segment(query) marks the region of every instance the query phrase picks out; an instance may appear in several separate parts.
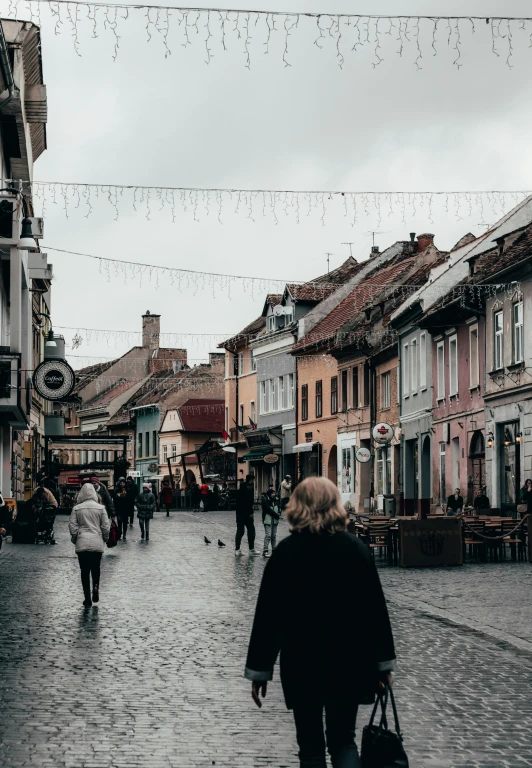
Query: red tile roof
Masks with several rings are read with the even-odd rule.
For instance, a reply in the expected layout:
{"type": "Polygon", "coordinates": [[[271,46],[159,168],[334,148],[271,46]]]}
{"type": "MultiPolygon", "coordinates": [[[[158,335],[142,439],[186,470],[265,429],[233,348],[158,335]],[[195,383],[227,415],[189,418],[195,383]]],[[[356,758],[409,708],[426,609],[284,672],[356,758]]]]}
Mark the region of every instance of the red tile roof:
{"type": "Polygon", "coordinates": [[[188,399],[177,409],[185,431],[194,432],[201,432],[217,434],[221,434],[223,429],[225,413],[224,412],[225,405],[224,400],[218,399],[205,399],[188,399]]]}
{"type": "Polygon", "coordinates": [[[476,271],[472,282],[478,283],[489,279],[499,273],[515,265],[516,266],[522,261],[528,258],[532,258],[532,225],[529,225],[506,250],[500,252],[498,246],[479,257],[476,266],[476,271]]]}
{"type": "Polygon", "coordinates": [[[117,397],[123,394],[142,380],[140,377],[137,381],[129,379],[117,381],[113,386],[104,392],[102,392],[83,404],[83,409],[89,409],[103,407],[111,403],[117,397]]]}
{"type": "Polygon", "coordinates": [[[229,339],[218,344],[218,348],[230,348],[231,350],[235,348],[237,344],[248,339],[250,340],[256,337],[266,326],[266,318],[262,315],[250,323],[239,333],[229,339]]]}

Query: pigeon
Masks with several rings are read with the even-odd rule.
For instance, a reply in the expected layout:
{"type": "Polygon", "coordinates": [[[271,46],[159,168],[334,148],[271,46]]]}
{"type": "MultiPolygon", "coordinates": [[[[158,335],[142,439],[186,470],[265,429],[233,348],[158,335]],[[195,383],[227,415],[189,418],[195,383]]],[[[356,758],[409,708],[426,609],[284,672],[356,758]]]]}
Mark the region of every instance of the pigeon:
{"type": "Polygon", "coordinates": [[[209,544],[212,542],[205,536],[204,535],[204,540],[205,544],[209,544]]]}
{"type": "Polygon", "coordinates": [[[226,546],[225,543],[223,543],[219,538],[218,541],[218,546],[221,548],[226,546]]]}

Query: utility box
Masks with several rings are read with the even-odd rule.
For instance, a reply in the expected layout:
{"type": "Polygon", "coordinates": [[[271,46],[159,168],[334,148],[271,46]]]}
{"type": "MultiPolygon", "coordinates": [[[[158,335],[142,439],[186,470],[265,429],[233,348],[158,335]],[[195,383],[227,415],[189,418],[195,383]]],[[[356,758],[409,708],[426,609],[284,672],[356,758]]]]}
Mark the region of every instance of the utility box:
{"type": "Polygon", "coordinates": [[[390,494],[386,494],[383,498],[383,509],[384,515],[392,517],[396,517],[396,500],[394,495],[390,494]]]}

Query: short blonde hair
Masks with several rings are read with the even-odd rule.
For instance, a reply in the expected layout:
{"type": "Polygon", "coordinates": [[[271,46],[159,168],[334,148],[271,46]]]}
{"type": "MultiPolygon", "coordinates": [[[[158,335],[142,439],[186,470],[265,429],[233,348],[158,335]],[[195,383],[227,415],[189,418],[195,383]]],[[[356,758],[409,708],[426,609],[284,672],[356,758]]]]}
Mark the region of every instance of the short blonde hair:
{"type": "Polygon", "coordinates": [[[347,514],[341,503],[340,495],[336,486],[328,479],[321,477],[311,477],[304,480],[297,485],[286,508],[286,515],[293,531],[299,531],[307,530],[312,533],[333,533],[337,531],[345,531],[347,526],[347,514]]]}

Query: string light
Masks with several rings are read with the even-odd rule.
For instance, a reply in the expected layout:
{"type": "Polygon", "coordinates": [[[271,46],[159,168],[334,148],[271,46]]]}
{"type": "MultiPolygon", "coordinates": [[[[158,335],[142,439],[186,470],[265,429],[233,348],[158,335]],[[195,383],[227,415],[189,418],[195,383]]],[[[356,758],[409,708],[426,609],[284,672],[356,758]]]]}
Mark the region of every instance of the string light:
{"type": "Polygon", "coordinates": [[[254,10],[114,4],[68,0],[8,0],[8,17],[19,19],[21,12],[27,12],[31,21],[41,26],[41,8],[49,13],[56,35],[66,32],[71,36],[74,49],[81,57],[82,25],[86,26],[92,38],[108,35],[111,39],[113,61],[117,58],[125,28],[131,19],[143,16],[147,43],[157,38],[165,58],[171,56],[173,46],[185,49],[199,48],[206,64],[210,65],[219,53],[227,52],[233,45],[240,52],[244,66],[250,70],[254,54],[269,54],[277,39],[279,52],[285,67],[293,67],[292,44],[297,35],[306,34],[318,51],[330,50],[340,69],[349,55],[354,56],[365,48],[370,52],[374,69],[384,62],[388,53],[402,58],[410,49],[413,64],[418,70],[422,68],[424,58],[437,56],[442,47],[452,50],[452,63],[458,70],[463,66],[462,53],[467,40],[488,26],[488,34],[481,37],[487,48],[509,68],[514,66],[515,38],[522,37],[529,44],[532,37],[532,18],[511,16],[502,17],[354,14],[339,14],[286,11],[271,12],[254,10]]]}
{"type": "Polygon", "coordinates": [[[276,224],[290,217],[298,224],[304,219],[314,217],[326,225],[328,215],[338,210],[353,227],[364,217],[375,217],[378,229],[383,219],[395,214],[400,216],[404,225],[422,212],[426,219],[433,225],[438,206],[447,217],[450,213],[460,220],[476,216],[487,227],[487,220],[497,218],[531,194],[530,190],[408,191],[293,190],[179,187],[103,184],[91,184],[80,182],[37,181],[31,182],[4,180],[3,185],[18,184],[40,204],[44,218],[50,205],[61,205],[67,218],[77,212],[89,217],[101,201],[112,210],[115,221],[119,219],[120,211],[124,206],[144,216],[149,222],[155,212],[166,211],[173,224],[181,214],[199,223],[214,211],[219,224],[231,213],[255,222],[260,218],[268,218],[276,224]]]}

